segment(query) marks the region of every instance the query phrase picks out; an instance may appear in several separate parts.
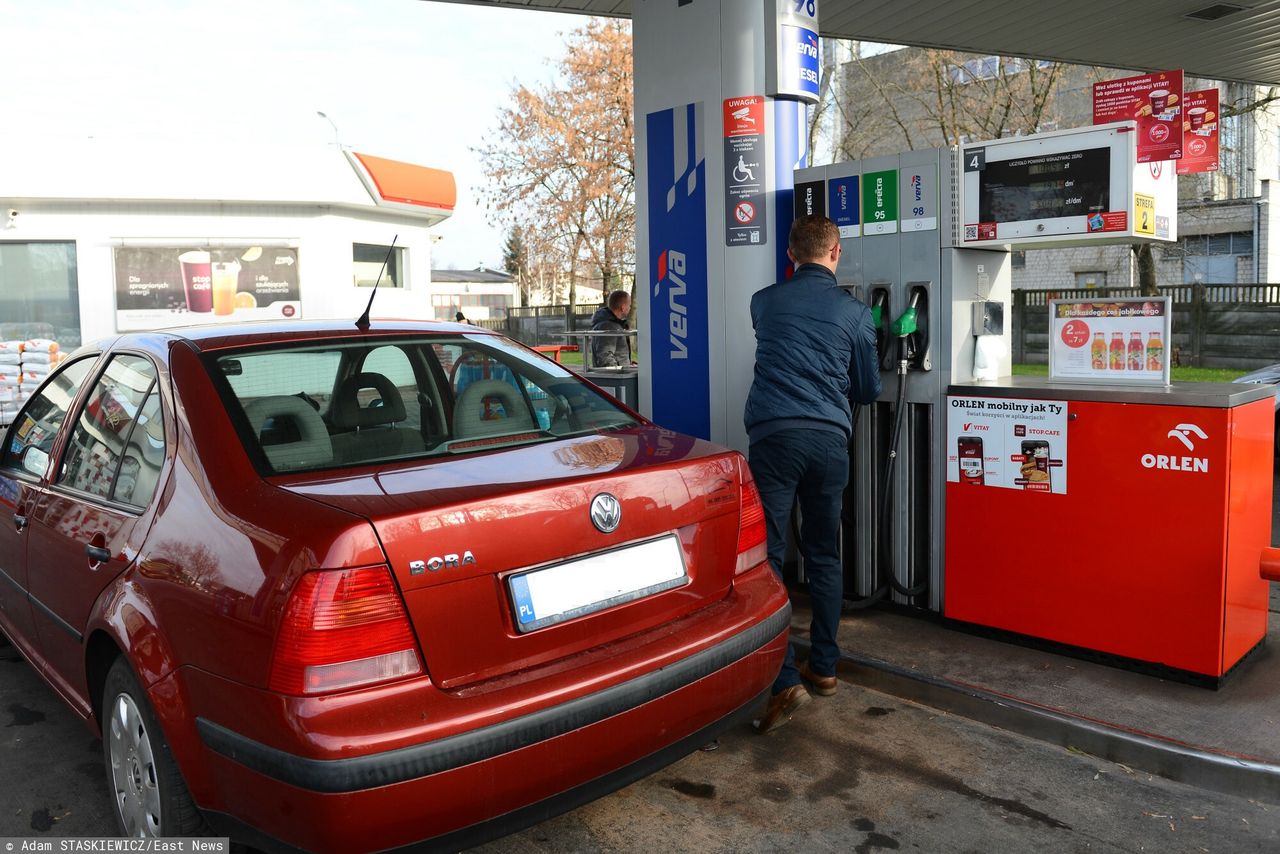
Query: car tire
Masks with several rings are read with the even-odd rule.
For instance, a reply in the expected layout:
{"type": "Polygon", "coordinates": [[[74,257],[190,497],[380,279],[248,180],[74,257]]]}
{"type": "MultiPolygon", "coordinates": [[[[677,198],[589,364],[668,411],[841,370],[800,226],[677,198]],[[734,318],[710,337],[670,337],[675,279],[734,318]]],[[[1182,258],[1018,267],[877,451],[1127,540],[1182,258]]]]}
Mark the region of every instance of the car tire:
{"type": "Polygon", "coordinates": [[[203,818],[196,808],[145,693],[125,658],[121,655],[112,665],[105,680],[102,699],[102,736],[107,783],[118,827],[123,836],[149,838],[201,836],[208,832],[203,818]]]}

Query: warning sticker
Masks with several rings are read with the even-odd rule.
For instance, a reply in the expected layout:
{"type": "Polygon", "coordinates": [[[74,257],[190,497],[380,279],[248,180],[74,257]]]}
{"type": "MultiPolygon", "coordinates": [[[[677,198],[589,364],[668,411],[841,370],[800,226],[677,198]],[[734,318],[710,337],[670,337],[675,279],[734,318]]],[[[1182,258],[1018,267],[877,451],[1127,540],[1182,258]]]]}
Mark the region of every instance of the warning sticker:
{"type": "Polygon", "coordinates": [[[727,99],[723,102],[726,233],[726,246],[767,244],[764,198],[766,184],[765,139],[765,100],[762,95],[727,99]]]}

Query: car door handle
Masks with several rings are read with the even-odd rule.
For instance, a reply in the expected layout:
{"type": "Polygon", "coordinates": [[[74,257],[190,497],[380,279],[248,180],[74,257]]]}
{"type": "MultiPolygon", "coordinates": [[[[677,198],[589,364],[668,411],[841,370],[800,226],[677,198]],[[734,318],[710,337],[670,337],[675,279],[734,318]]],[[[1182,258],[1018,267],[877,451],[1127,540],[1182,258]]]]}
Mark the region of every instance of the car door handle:
{"type": "Polygon", "coordinates": [[[15,513],[12,517],[18,531],[21,531],[27,527],[28,523],[28,519],[27,515],[15,513]]]}
{"type": "Polygon", "coordinates": [[[86,545],[85,550],[86,554],[92,559],[97,562],[106,562],[112,559],[112,553],[108,548],[91,545],[86,545]]]}

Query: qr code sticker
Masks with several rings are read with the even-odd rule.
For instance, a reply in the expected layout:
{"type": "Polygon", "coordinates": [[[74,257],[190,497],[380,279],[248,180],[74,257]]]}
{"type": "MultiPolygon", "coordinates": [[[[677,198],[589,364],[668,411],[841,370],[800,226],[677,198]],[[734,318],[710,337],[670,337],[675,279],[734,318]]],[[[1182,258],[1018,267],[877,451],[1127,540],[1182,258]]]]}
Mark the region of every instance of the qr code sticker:
{"type": "Polygon", "coordinates": [[[967,241],[978,239],[978,230],[976,225],[965,226],[964,235],[964,239],[967,241]]]}

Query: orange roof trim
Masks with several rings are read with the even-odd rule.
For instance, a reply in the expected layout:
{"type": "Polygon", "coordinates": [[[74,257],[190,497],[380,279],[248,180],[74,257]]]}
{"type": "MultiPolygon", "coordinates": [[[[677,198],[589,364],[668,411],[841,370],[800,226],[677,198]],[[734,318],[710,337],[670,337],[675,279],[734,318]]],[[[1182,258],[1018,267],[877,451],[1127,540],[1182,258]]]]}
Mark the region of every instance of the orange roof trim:
{"type": "Polygon", "coordinates": [[[456,182],[451,172],[353,152],[372,180],[382,200],[386,201],[452,211],[456,204],[456,182]]]}

